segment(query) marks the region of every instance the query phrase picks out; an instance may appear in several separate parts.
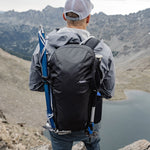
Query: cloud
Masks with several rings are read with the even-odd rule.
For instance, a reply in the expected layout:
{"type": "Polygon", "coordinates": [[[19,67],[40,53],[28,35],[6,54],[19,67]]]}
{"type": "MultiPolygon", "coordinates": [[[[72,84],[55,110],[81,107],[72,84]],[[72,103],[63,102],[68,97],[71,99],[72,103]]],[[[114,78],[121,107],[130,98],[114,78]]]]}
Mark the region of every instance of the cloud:
{"type": "Polygon", "coordinates": [[[137,12],[140,10],[143,10],[149,7],[147,6],[150,6],[150,1],[146,0],[104,0],[106,1],[102,0],[92,0],[94,4],[94,9],[92,13],[98,12],[97,13],[101,11],[109,15],[112,14],[124,14],[122,15],[127,14],[137,12]]]}
{"type": "MultiPolygon", "coordinates": [[[[110,14],[127,14],[139,11],[149,7],[150,9],[150,0],[91,0],[95,7],[94,8],[92,12],[93,13],[97,12],[97,13],[102,11],[103,12],[109,15],[110,14]]],[[[31,9],[37,10],[41,10],[45,8],[48,5],[50,5],[54,7],[63,7],[65,3],[66,0],[57,0],[59,3],[57,2],[56,4],[56,0],[6,0],[1,0],[0,10],[5,11],[15,9],[13,10],[20,11],[25,11],[31,9]]]]}

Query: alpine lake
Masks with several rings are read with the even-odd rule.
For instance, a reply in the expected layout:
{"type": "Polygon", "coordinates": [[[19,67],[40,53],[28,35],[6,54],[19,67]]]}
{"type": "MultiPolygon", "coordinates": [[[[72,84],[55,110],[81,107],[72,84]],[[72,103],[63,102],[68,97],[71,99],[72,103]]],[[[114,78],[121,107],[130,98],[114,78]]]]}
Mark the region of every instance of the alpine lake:
{"type": "Polygon", "coordinates": [[[100,141],[101,146],[101,150],[117,150],[138,140],[143,139],[150,141],[150,93],[134,90],[130,90],[128,91],[124,91],[128,98],[126,99],[128,100],[114,101],[107,101],[107,100],[103,102],[103,111],[102,118],[100,135],[101,137],[101,143],[100,141]]]}
{"type": "MultiPolygon", "coordinates": [[[[103,103],[103,109],[101,125],[100,133],[101,139],[100,143],[101,149],[102,150],[117,150],[138,140],[143,139],[150,141],[150,93],[145,92],[136,90],[129,90],[124,92],[127,96],[127,100],[113,101],[104,100],[103,103]]],[[[50,138],[48,133],[45,129],[44,134],[47,138],[50,138]]]]}

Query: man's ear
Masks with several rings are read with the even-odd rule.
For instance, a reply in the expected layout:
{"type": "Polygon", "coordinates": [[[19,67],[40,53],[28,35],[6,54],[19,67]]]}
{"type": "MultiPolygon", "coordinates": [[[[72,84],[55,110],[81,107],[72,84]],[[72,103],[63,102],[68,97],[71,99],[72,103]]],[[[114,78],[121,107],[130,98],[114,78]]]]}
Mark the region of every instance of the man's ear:
{"type": "Polygon", "coordinates": [[[64,12],[63,14],[63,18],[66,22],[66,18],[64,12]]]}
{"type": "Polygon", "coordinates": [[[89,24],[90,19],[91,15],[89,15],[86,19],[86,23],[89,24]]]}

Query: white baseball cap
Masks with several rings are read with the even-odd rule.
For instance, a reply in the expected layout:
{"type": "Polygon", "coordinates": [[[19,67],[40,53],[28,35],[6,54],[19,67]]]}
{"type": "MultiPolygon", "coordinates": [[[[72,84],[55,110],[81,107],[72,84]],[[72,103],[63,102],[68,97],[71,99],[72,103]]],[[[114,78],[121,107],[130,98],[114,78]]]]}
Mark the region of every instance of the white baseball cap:
{"type": "Polygon", "coordinates": [[[67,0],[65,4],[64,10],[64,14],[66,18],[66,19],[71,20],[75,20],[73,21],[80,20],[81,20],[87,17],[91,12],[94,6],[93,5],[90,0],[67,0]],[[65,15],[69,12],[72,12],[78,15],[80,17],[76,18],[75,18],[67,16],[65,15]]]}

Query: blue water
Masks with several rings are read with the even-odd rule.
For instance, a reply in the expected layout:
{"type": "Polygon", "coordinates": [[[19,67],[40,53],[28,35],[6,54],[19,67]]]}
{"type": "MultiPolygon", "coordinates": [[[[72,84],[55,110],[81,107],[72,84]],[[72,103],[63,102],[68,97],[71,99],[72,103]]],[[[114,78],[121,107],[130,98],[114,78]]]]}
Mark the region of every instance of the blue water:
{"type": "Polygon", "coordinates": [[[117,101],[104,101],[103,106],[103,112],[101,126],[101,133],[100,131],[101,139],[101,143],[100,141],[101,146],[101,150],[116,150],[130,144],[135,141],[141,139],[145,139],[149,141],[150,141],[150,93],[140,91],[136,91],[134,90],[132,91],[127,91],[125,92],[128,98],[127,100],[117,101]]]}

